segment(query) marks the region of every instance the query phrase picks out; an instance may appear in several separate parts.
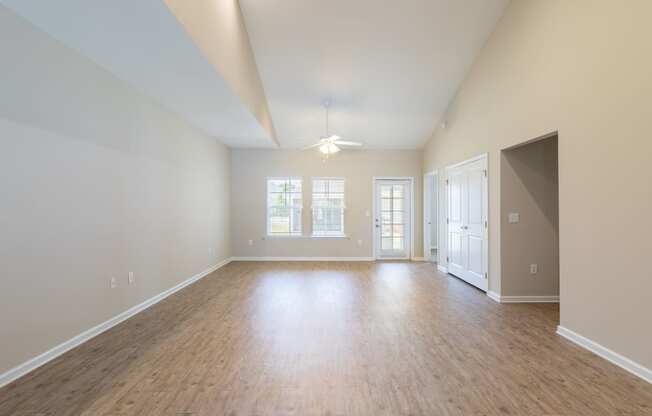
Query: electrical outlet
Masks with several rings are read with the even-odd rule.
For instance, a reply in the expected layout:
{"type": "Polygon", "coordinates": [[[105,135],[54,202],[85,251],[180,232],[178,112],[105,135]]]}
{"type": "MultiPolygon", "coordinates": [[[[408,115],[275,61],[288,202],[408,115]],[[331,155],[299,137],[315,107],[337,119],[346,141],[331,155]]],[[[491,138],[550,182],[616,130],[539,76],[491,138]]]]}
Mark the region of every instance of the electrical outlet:
{"type": "Polygon", "coordinates": [[[117,281],[115,277],[110,277],[109,282],[109,286],[112,290],[113,289],[117,287],[117,281]]]}
{"type": "Polygon", "coordinates": [[[253,246],[253,241],[251,238],[249,241],[248,239],[248,244],[249,246],[253,246]]]}
{"type": "Polygon", "coordinates": [[[531,264],[530,267],[530,274],[537,274],[538,272],[538,265],[536,264],[531,264]]]}
{"type": "Polygon", "coordinates": [[[128,276],[128,280],[129,284],[134,284],[135,282],[135,277],[133,272],[129,272],[128,276]]]}
{"type": "Polygon", "coordinates": [[[519,223],[520,221],[520,214],[515,212],[513,212],[508,214],[508,223],[512,224],[519,223]]]}

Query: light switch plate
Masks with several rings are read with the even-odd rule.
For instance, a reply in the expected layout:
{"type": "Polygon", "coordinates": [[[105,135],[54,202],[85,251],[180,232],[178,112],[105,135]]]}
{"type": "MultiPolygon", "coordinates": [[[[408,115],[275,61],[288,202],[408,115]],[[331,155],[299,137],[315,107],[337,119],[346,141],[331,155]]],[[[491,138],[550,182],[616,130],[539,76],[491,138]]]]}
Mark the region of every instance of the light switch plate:
{"type": "Polygon", "coordinates": [[[513,212],[508,214],[508,223],[514,224],[520,222],[520,214],[515,212],[513,212]]]}

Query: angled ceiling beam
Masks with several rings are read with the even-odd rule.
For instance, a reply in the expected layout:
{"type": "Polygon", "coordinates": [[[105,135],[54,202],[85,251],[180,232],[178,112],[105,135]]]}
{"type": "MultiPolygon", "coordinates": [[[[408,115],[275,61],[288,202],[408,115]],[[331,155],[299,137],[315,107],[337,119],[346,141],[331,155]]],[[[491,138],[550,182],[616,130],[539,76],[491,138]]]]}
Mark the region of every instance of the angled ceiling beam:
{"type": "Polygon", "coordinates": [[[206,58],[219,72],[235,93],[249,109],[277,147],[278,143],[264,90],[239,4],[237,0],[163,0],[167,6],[199,48],[206,58]]]}

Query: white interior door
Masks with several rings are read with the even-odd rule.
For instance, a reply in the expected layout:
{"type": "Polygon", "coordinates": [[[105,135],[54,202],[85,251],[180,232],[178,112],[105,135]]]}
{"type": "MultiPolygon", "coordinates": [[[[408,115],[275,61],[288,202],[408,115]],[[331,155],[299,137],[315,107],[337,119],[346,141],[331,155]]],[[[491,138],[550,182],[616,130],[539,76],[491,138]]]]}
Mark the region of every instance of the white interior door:
{"type": "Polygon", "coordinates": [[[447,169],[448,207],[447,225],[448,229],[448,272],[485,291],[488,287],[487,275],[488,261],[488,232],[487,213],[488,209],[487,166],[486,156],[447,169]]]}
{"type": "Polygon", "coordinates": [[[376,259],[409,259],[411,251],[411,193],[411,182],[407,180],[375,180],[375,234],[376,259]]]}

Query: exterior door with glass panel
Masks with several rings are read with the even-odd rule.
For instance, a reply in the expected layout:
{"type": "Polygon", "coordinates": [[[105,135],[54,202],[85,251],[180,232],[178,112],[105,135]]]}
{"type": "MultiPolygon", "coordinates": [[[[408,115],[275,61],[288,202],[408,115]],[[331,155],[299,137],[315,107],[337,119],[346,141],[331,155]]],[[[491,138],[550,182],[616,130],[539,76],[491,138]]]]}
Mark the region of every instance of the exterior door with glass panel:
{"type": "Polygon", "coordinates": [[[411,250],[410,244],[411,214],[410,180],[375,180],[375,205],[376,209],[375,216],[376,259],[409,259],[411,250]]]}

